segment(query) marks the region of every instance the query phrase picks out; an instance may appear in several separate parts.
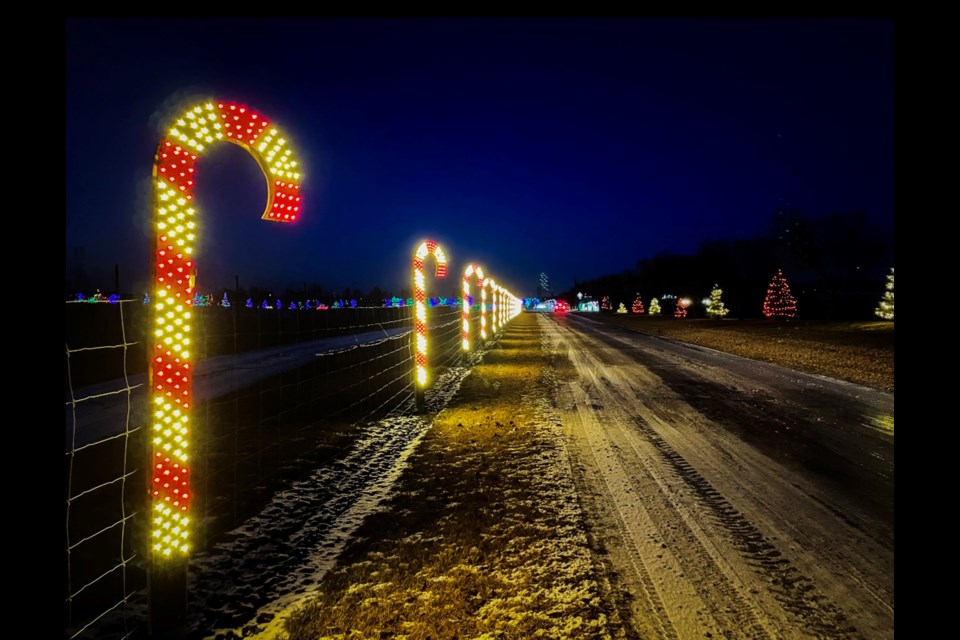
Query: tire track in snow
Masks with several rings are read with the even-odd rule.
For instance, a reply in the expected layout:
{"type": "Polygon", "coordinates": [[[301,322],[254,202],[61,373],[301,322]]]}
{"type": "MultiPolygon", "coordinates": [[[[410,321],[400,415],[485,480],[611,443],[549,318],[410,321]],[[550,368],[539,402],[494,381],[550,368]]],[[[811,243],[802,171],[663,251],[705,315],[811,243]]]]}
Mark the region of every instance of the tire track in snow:
{"type": "Polygon", "coordinates": [[[642,365],[609,362],[599,356],[590,340],[552,323],[545,329],[563,343],[582,380],[567,384],[561,401],[572,428],[587,446],[580,445],[581,456],[591,456],[611,505],[618,515],[620,531],[631,530],[632,539],[623,544],[648,552],[637,553],[649,566],[639,571],[641,584],[649,585],[643,574],[653,573],[661,580],[668,611],[684,637],[690,637],[690,594],[681,588],[693,586],[703,606],[697,613],[698,636],[705,635],[701,629],[728,637],[857,637],[840,610],[815,591],[812,581],[793,566],[748,518],[735,508],[715,487],[632,409],[638,405],[637,390],[628,379],[642,373],[642,365]],[[661,538],[668,547],[661,555],[651,556],[644,534],[661,538]],[[670,585],[663,576],[677,573],[677,567],[682,566],[683,580],[670,585]],[[635,514],[645,510],[652,525],[644,527],[635,514]],[[619,483],[629,485],[630,489],[617,488],[619,483]]]}

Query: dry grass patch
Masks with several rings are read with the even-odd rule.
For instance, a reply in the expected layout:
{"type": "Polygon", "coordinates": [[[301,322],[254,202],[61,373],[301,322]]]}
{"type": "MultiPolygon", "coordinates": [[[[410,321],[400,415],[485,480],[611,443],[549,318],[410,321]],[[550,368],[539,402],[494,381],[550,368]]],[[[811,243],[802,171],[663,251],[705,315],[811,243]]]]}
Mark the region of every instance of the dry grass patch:
{"type": "Polygon", "coordinates": [[[437,416],[402,475],[390,502],[367,520],[333,572],[325,577],[314,600],[286,620],[285,631],[290,640],[329,638],[445,639],[450,638],[623,638],[629,635],[613,605],[592,555],[559,423],[547,399],[552,382],[535,315],[525,314],[515,319],[504,335],[464,381],[456,398],[437,416]]]}
{"type": "Polygon", "coordinates": [[[619,325],[632,330],[682,341],[810,373],[822,375],[889,392],[894,392],[894,323],[889,321],[857,322],[742,320],[684,319],[627,314],[590,314],[590,318],[619,325]]]}

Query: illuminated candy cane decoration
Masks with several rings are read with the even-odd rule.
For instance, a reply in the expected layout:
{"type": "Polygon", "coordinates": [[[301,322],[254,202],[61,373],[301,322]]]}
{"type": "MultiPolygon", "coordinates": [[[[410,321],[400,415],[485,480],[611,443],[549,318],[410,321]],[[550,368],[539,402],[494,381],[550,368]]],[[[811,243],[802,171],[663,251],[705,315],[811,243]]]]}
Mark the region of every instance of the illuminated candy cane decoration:
{"type": "Polygon", "coordinates": [[[484,279],[479,283],[480,288],[481,302],[480,332],[481,340],[486,341],[487,337],[486,316],[487,293],[487,289],[490,281],[488,279],[484,279]]]}
{"type": "Polygon", "coordinates": [[[193,205],[197,159],[213,143],[225,141],[240,145],[252,155],[262,169],[267,182],[267,200],[262,219],[278,222],[293,222],[300,216],[300,176],[297,164],[283,136],[258,113],[237,103],[207,102],[185,112],[158,145],[153,171],[156,263],[154,293],[155,345],[152,356],[150,375],[152,410],[151,492],[152,496],[152,552],[159,557],[185,556],[189,551],[190,510],[191,498],[189,463],[191,419],[192,356],[190,346],[196,267],[195,256],[198,213],[193,205]]]}
{"type": "Polygon", "coordinates": [[[505,323],[503,313],[504,288],[498,285],[496,293],[496,307],[497,323],[499,328],[503,330],[505,323]]]}
{"type": "Polygon", "coordinates": [[[446,277],[446,258],[444,252],[435,241],[427,240],[420,244],[416,251],[413,259],[416,356],[416,381],[420,388],[425,388],[427,384],[427,340],[426,336],[427,322],[427,306],[425,288],[424,261],[429,254],[434,255],[436,266],[436,278],[442,278],[446,277]]]}
{"type": "Polygon", "coordinates": [[[464,351],[470,351],[470,316],[472,307],[470,293],[470,278],[475,272],[477,277],[481,293],[480,316],[480,334],[481,340],[486,340],[486,322],[484,305],[485,299],[485,283],[482,268],[476,264],[471,264],[465,269],[462,286],[462,346],[464,351]]]}
{"type": "Polygon", "coordinates": [[[487,281],[489,283],[491,291],[491,330],[494,335],[498,329],[497,314],[497,294],[498,286],[493,278],[488,278],[487,281]]]}
{"type": "Polygon", "coordinates": [[[506,292],[507,290],[502,287],[497,287],[497,322],[502,327],[506,326],[507,322],[507,318],[504,312],[505,307],[504,302],[506,299],[506,292]]]}

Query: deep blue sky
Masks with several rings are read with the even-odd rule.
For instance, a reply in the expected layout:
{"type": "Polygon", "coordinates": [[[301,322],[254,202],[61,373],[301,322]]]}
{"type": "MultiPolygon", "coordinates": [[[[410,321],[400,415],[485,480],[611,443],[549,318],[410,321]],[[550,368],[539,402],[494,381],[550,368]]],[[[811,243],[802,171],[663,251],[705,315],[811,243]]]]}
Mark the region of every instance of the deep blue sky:
{"type": "Polygon", "coordinates": [[[69,265],[76,248],[84,248],[86,270],[100,287],[113,288],[113,264],[120,264],[122,290],[137,293],[149,288],[151,172],[154,152],[170,121],[198,98],[237,100],[264,114],[287,135],[303,165],[303,218],[293,226],[260,221],[266,190],[253,158],[238,147],[223,142],[199,160],[196,198],[202,215],[198,287],[203,292],[222,292],[239,275],[242,286],[296,287],[317,282],[329,290],[411,287],[410,254],[421,239],[432,238],[444,245],[456,274],[472,260],[520,296],[534,294],[541,270],[559,292],[582,280],[631,268],[637,260],[665,251],[690,254],[702,240],[754,237],[769,230],[773,212],[786,207],[811,215],[864,210],[893,235],[893,21],[889,19],[518,19],[70,20],[66,26],[66,248],[69,265]]]}

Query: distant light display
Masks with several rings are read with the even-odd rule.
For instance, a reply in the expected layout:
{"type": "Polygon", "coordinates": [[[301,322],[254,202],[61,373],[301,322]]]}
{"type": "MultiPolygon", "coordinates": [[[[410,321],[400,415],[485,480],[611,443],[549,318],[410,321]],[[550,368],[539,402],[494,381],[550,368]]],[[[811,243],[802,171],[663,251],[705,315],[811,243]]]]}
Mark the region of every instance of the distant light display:
{"type": "Polygon", "coordinates": [[[425,288],[424,262],[429,255],[434,255],[436,269],[435,274],[438,279],[446,277],[447,260],[443,251],[435,241],[427,240],[419,245],[413,257],[414,297],[416,355],[415,370],[416,383],[421,387],[426,387],[428,380],[427,367],[428,363],[427,320],[427,298],[425,288]]]}
{"type": "Polygon", "coordinates": [[[485,282],[482,267],[471,263],[465,268],[462,284],[462,347],[464,351],[470,351],[471,347],[470,338],[470,317],[473,301],[470,291],[470,280],[476,274],[481,295],[480,314],[480,329],[479,333],[481,341],[486,339],[485,282]]]}
{"type": "Polygon", "coordinates": [[[658,298],[652,298],[650,304],[649,315],[659,315],[662,313],[658,298]]]}
{"type": "Polygon", "coordinates": [[[633,314],[644,314],[645,310],[644,307],[643,302],[639,293],[637,293],[631,309],[633,314]]]}
{"type": "Polygon", "coordinates": [[[299,217],[301,202],[299,169],[285,138],[261,114],[238,103],[209,101],[188,109],[175,122],[158,145],[153,168],[155,277],[153,305],[155,343],[150,372],[152,415],[152,446],[151,469],[152,519],[151,546],[154,557],[184,556],[190,551],[190,469],[193,355],[191,351],[192,311],[196,294],[196,257],[199,213],[193,205],[198,159],[211,145],[221,141],[232,142],[247,150],[261,167],[267,183],[267,200],[262,219],[279,222],[293,222],[299,217]]]}

